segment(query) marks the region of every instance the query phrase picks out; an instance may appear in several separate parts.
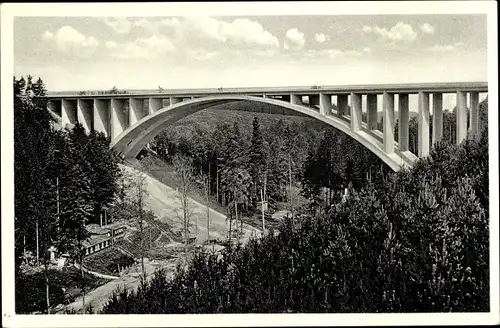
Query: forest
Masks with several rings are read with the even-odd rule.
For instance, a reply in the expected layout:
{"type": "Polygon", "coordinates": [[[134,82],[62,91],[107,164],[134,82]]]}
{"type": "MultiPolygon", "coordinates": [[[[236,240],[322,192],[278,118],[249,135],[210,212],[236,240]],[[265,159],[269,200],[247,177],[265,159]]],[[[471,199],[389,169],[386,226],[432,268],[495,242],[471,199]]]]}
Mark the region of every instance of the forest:
{"type": "MultiPolygon", "coordinates": [[[[469,138],[459,146],[452,144],[455,118],[453,111],[445,115],[445,139],[434,146],[429,156],[418,161],[412,169],[394,173],[380,168],[379,163],[361,150],[352,158],[348,155],[355,144],[332,131],[320,132],[302,155],[293,152],[291,143],[287,143],[286,133],[276,135],[283,147],[270,146],[268,151],[259,151],[259,144],[273,143],[272,133],[261,133],[258,119],[253,120],[250,142],[233,140],[242,133],[237,126],[215,129],[227,132],[214,137],[201,137],[191,144],[188,138],[178,137],[178,144],[164,135],[157,140],[156,147],[168,145],[168,154],[177,151],[201,155],[191,145],[205,145],[201,140],[227,140],[229,151],[214,154],[234,154],[224,158],[221,175],[230,175],[231,169],[246,161],[248,185],[259,186],[259,172],[277,176],[276,193],[270,192],[270,199],[284,197],[287,173],[300,182],[302,194],[307,196],[308,202],[298,209],[293,217],[285,220],[276,231],[271,230],[261,239],[253,240],[245,246],[229,244],[221,254],[199,253],[186,268],[178,268],[175,277],[169,281],[160,269],[154,278],[136,291],[117,290],[101,313],[183,313],[376,312],[474,312],[489,311],[489,206],[487,100],[480,103],[480,113],[483,124],[480,136],[469,138]],[[340,191],[347,185],[350,191],[345,198],[339,199],[340,191]],[[332,192],[325,197],[325,187],[332,192]],[[303,159],[294,164],[290,159],[303,159]],[[276,158],[278,166],[271,165],[276,158]]],[[[221,187],[230,203],[238,193],[226,187],[221,187]]],[[[251,207],[256,195],[249,192],[243,199],[251,207]]],[[[411,140],[416,140],[416,123],[410,124],[411,140]]],[[[226,176],[220,180],[232,181],[226,176]]],[[[308,140],[299,132],[302,140],[308,140]]]]}
{"type": "Polygon", "coordinates": [[[103,134],[93,131],[88,134],[80,124],[76,124],[72,130],[60,130],[53,128],[53,119],[47,110],[45,95],[45,86],[41,77],[34,82],[31,76],[14,79],[14,184],[15,202],[14,207],[15,219],[14,223],[16,298],[16,312],[21,313],[47,309],[61,301],[61,286],[66,286],[65,280],[70,279],[85,292],[85,287],[89,288],[89,283],[82,271],[75,275],[71,269],[65,277],[51,268],[49,249],[54,246],[59,254],[67,254],[71,262],[83,263],[85,254],[81,252],[83,242],[88,238],[88,233],[84,227],[90,223],[99,223],[102,210],[111,206],[117,192],[119,174],[118,165],[119,159],[109,148],[109,141],[103,134]],[[34,284],[28,294],[23,286],[37,280],[38,276],[44,284],[34,284]],[[33,272],[34,268],[42,268],[42,271],[33,272]]]}

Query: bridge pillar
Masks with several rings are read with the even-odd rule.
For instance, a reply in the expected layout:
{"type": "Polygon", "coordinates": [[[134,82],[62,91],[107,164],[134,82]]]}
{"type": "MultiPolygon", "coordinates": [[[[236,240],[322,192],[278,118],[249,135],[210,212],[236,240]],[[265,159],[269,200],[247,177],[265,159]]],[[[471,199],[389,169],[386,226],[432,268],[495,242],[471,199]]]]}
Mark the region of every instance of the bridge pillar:
{"type": "Polygon", "coordinates": [[[437,143],[442,140],[443,132],[443,113],[442,109],[443,103],[443,93],[433,93],[433,111],[432,126],[433,124],[432,133],[432,144],[433,146],[437,143]]]}
{"type": "Polygon", "coordinates": [[[65,128],[67,124],[73,124],[77,122],[77,105],[75,100],[72,100],[62,99],[61,118],[62,127],[65,128]]]}
{"type": "Polygon", "coordinates": [[[111,99],[111,136],[113,140],[115,138],[128,127],[128,116],[126,112],[125,105],[125,101],[120,99],[112,98],[111,99]]]}
{"type": "Polygon", "coordinates": [[[93,128],[93,106],[89,103],[93,100],[78,99],[77,102],[77,118],[78,122],[82,125],[87,132],[90,132],[93,128]]]}
{"type": "Polygon", "coordinates": [[[134,124],[138,121],[142,119],[144,115],[143,109],[144,103],[143,99],[139,99],[130,97],[129,100],[130,107],[129,108],[129,124],[130,126],[134,124]]]}
{"type": "Polygon", "coordinates": [[[430,147],[429,146],[429,93],[420,91],[418,95],[419,95],[418,118],[418,157],[424,157],[428,156],[430,147]]]}
{"type": "Polygon", "coordinates": [[[110,101],[96,98],[94,98],[94,130],[104,133],[107,137],[110,136],[110,101]]]}
{"type": "Polygon", "coordinates": [[[285,95],[281,95],[281,99],[279,99],[283,101],[290,102],[291,100],[291,98],[289,94],[285,95]]]}
{"type": "Polygon", "coordinates": [[[294,94],[290,94],[290,103],[293,104],[302,104],[302,101],[301,96],[294,94]]]}
{"type": "Polygon", "coordinates": [[[367,125],[369,130],[376,130],[378,125],[377,106],[377,95],[375,94],[368,94],[367,97],[367,125]]]}
{"type": "Polygon", "coordinates": [[[477,92],[470,92],[470,125],[469,123],[471,133],[474,135],[478,134],[480,130],[479,117],[479,93],[477,92]]]}
{"type": "Polygon", "coordinates": [[[319,95],[309,95],[309,105],[312,106],[319,106],[320,102],[320,98],[319,95]]]}
{"type": "Polygon", "coordinates": [[[59,116],[61,116],[61,111],[59,107],[57,102],[54,100],[49,100],[47,103],[48,110],[55,114],[59,116]]]}
{"type": "Polygon", "coordinates": [[[155,113],[163,107],[162,99],[160,98],[154,98],[150,97],[148,101],[149,102],[149,106],[148,113],[151,114],[155,113]]]}
{"type": "Polygon", "coordinates": [[[337,101],[338,115],[347,115],[349,114],[348,105],[348,95],[338,95],[337,97],[337,101]]]}
{"type": "Polygon", "coordinates": [[[320,92],[319,99],[320,114],[325,115],[330,115],[332,106],[331,96],[321,93],[320,92]]]}
{"type": "Polygon", "coordinates": [[[351,130],[354,132],[361,130],[362,116],[362,95],[357,93],[351,93],[351,130]]]}
{"type": "Polygon", "coordinates": [[[466,93],[462,91],[457,91],[457,95],[456,118],[456,145],[460,144],[467,136],[467,118],[466,97],[466,93]]]}
{"type": "Polygon", "coordinates": [[[388,154],[394,153],[394,94],[389,93],[384,91],[383,96],[383,114],[384,112],[383,121],[383,133],[384,151],[388,154]]]}
{"type": "Polygon", "coordinates": [[[172,97],[171,95],[170,100],[170,105],[172,105],[176,104],[183,101],[181,100],[184,98],[180,97],[172,97]]]}
{"type": "Polygon", "coordinates": [[[400,151],[408,151],[409,147],[409,94],[399,94],[398,99],[399,108],[398,131],[398,143],[400,151]]]}

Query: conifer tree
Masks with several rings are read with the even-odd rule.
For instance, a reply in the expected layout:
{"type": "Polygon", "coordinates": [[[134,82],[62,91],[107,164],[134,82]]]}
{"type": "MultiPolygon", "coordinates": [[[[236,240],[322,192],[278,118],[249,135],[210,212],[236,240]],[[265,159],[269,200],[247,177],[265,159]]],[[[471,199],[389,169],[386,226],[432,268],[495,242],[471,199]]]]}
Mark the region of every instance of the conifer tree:
{"type": "Polygon", "coordinates": [[[251,196],[252,206],[258,198],[258,195],[263,187],[264,179],[266,168],[266,156],[263,145],[263,140],[260,128],[260,125],[257,117],[254,117],[252,124],[252,133],[251,144],[249,149],[248,160],[248,164],[249,172],[253,182],[252,194],[251,196]]]}

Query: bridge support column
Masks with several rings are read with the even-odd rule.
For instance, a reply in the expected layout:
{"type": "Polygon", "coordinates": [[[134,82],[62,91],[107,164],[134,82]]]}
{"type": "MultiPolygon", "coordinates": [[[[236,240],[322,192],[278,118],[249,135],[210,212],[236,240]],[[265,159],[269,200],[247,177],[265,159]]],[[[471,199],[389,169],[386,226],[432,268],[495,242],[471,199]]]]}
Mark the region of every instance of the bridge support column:
{"type": "Polygon", "coordinates": [[[181,100],[184,98],[180,97],[172,97],[171,95],[170,100],[170,105],[172,105],[176,104],[183,101],[181,100]]]}
{"type": "Polygon", "coordinates": [[[337,101],[338,115],[347,115],[349,114],[348,105],[348,95],[338,95],[337,97],[337,101]]]}
{"type": "Polygon", "coordinates": [[[331,97],[332,96],[321,93],[320,92],[319,99],[320,114],[325,115],[330,115],[331,113],[332,104],[331,99],[331,97]]]}
{"type": "Polygon", "coordinates": [[[394,153],[394,94],[389,93],[384,91],[383,96],[383,114],[384,112],[383,121],[383,133],[384,151],[388,154],[394,153]]]}
{"type": "Polygon", "coordinates": [[[302,101],[301,96],[293,94],[290,94],[290,103],[293,104],[302,104],[302,101]]]}
{"type": "Polygon", "coordinates": [[[362,116],[362,95],[360,94],[355,93],[351,93],[351,130],[354,132],[361,130],[362,116]]]}
{"type": "Polygon", "coordinates": [[[479,93],[477,92],[470,92],[470,125],[469,123],[471,133],[475,136],[479,133],[480,129],[479,118],[479,93]]]}
{"type": "Polygon", "coordinates": [[[92,100],[77,99],[77,119],[79,123],[83,126],[86,132],[90,132],[93,128],[92,116],[93,116],[93,107],[90,103],[92,100]]]}
{"type": "Polygon", "coordinates": [[[312,106],[319,106],[320,102],[319,95],[309,95],[309,105],[312,106]]]}
{"type": "Polygon", "coordinates": [[[53,100],[49,100],[47,103],[48,110],[55,114],[59,116],[61,116],[60,102],[53,100]]]}
{"type": "Polygon", "coordinates": [[[375,94],[368,94],[367,97],[367,125],[369,130],[376,130],[378,125],[377,106],[377,95],[375,94]]]}
{"type": "Polygon", "coordinates": [[[281,99],[280,100],[284,101],[289,102],[291,101],[291,97],[288,93],[287,95],[281,95],[281,99]]]}
{"type": "Polygon", "coordinates": [[[73,124],[77,122],[77,106],[76,101],[72,100],[62,99],[61,119],[62,127],[65,128],[67,124],[73,124]]]}
{"type": "Polygon", "coordinates": [[[425,92],[419,92],[418,121],[418,157],[424,157],[428,156],[430,147],[429,146],[429,93],[425,92]]]}
{"type": "Polygon", "coordinates": [[[96,98],[94,98],[94,130],[104,133],[106,137],[110,136],[110,116],[111,118],[109,100],[105,100],[96,98]]]}
{"type": "Polygon", "coordinates": [[[150,96],[149,101],[149,106],[148,113],[151,114],[155,113],[163,107],[162,100],[161,98],[151,98],[150,96]]]}
{"type": "Polygon", "coordinates": [[[433,124],[432,133],[432,144],[433,146],[437,143],[442,140],[443,132],[443,113],[442,109],[443,103],[443,93],[433,93],[433,111],[432,126],[433,124]]]}
{"type": "Polygon", "coordinates": [[[399,94],[398,97],[399,110],[398,129],[398,143],[400,151],[408,151],[409,147],[409,94],[399,94]]]}
{"type": "Polygon", "coordinates": [[[113,98],[111,98],[111,137],[114,139],[122,132],[126,129],[128,124],[127,120],[128,116],[125,109],[125,101],[113,98]]]}
{"type": "Polygon", "coordinates": [[[457,96],[456,119],[456,145],[460,144],[466,138],[467,134],[467,118],[466,97],[466,93],[462,91],[457,91],[457,96]]]}
{"type": "Polygon", "coordinates": [[[129,108],[129,124],[132,125],[143,118],[144,114],[143,113],[143,107],[144,103],[143,99],[139,99],[130,97],[129,100],[130,107],[129,108]]]}

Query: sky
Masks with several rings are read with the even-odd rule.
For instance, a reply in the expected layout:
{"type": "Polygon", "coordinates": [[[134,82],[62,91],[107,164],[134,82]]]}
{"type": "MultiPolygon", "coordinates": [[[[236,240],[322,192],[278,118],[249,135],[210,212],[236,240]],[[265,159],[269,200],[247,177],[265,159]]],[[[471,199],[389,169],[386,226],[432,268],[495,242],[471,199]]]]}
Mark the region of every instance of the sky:
{"type": "Polygon", "coordinates": [[[366,84],[377,83],[487,81],[487,36],[486,15],[360,15],[202,16],[131,17],[14,17],[14,72],[17,76],[29,74],[42,77],[50,91],[108,89],[114,86],[122,89],[225,87],[366,84]]]}

